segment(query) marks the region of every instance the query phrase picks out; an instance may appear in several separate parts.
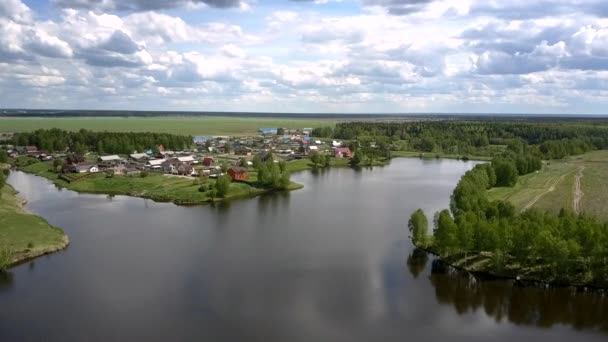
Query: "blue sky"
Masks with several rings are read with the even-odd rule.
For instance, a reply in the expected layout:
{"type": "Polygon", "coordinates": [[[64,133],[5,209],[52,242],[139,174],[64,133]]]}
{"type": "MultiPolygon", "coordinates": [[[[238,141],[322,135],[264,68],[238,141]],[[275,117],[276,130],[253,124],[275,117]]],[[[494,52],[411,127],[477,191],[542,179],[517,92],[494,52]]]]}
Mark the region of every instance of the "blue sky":
{"type": "Polygon", "coordinates": [[[295,1],[223,0],[1,0],[0,5],[0,107],[25,108],[179,110],[365,113],[373,112],[392,113],[427,112],[608,114],[608,2],[601,0],[302,0],[295,1]]]}

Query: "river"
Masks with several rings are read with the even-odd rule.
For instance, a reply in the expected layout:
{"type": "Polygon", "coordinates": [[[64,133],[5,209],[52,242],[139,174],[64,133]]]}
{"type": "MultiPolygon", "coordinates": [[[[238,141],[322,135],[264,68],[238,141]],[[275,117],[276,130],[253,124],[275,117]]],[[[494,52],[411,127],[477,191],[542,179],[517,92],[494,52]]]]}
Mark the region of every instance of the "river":
{"type": "Polygon", "coordinates": [[[28,202],[27,208],[65,230],[71,241],[69,249],[16,267],[0,279],[0,341],[413,341],[546,341],[608,341],[608,299],[597,295],[574,294],[565,289],[545,290],[513,287],[505,281],[481,281],[455,272],[442,273],[432,270],[432,257],[414,252],[408,237],[407,220],[414,209],[423,208],[431,218],[433,212],[448,206],[450,194],[458,180],[475,163],[450,160],[394,159],[389,166],[369,170],[335,169],[294,174],[292,178],[306,188],[286,194],[274,194],[212,206],[184,207],[137,198],[83,194],[57,188],[46,179],[14,171],[8,180],[28,202]]]}

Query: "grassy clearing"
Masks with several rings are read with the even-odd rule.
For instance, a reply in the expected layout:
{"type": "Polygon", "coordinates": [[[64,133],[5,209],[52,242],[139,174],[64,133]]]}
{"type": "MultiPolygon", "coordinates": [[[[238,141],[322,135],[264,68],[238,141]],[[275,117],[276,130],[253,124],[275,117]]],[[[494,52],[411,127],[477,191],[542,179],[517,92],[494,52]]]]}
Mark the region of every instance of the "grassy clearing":
{"type": "Polygon", "coordinates": [[[92,131],[127,132],[152,132],[191,135],[252,135],[257,133],[257,129],[261,127],[269,127],[300,128],[309,127],[334,126],[336,121],[329,119],[294,119],[260,118],[207,117],[155,117],[151,118],[119,117],[95,117],[75,118],[71,117],[53,118],[0,118],[0,131],[17,132],[32,131],[38,129],[60,128],[66,130],[76,131],[84,128],[92,131]]]}
{"type": "Polygon", "coordinates": [[[53,227],[43,219],[28,212],[23,207],[23,201],[17,197],[17,193],[10,185],[6,184],[3,188],[0,194],[0,251],[11,251],[8,260],[9,265],[33,258],[42,255],[51,253],[62,249],[66,247],[68,243],[68,239],[61,229],[53,227]]]}
{"type": "Polygon", "coordinates": [[[584,194],[581,203],[582,212],[608,221],[608,208],[605,204],[608,200],[608,185],[605,181],[608,177],[608,151],[594,151],[583,155],[572,157],[563,160],[547,162],[539,172],[520,177],[515,187],[511,188],[494,188],[488,191],[489,200],[507,200],[514,204],[517,209],[521,210],[528,207],[540,208],[556,213],[562,208],[573,210],[575,179],[579,167],[584,166],[581,181],[582,190],[584,194]]]}

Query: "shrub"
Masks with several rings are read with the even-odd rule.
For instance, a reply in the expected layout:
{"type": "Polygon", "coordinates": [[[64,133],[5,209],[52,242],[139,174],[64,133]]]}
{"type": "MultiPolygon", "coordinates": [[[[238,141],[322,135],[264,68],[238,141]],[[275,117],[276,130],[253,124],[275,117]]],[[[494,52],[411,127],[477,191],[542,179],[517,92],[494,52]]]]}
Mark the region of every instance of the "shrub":
{"type": "Polygon", "coordinates": [[[140,173],[140,177],[143,178],[147,177],[148,176],[148,172],[147,171],[143,171],[140,173]]]}

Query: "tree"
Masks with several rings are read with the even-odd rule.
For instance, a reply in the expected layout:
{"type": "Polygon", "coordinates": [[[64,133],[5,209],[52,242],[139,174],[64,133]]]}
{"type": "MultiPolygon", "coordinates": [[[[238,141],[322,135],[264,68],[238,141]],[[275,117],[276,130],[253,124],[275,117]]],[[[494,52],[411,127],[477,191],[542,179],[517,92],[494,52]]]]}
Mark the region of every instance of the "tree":
{"type": "Polygon", "coordinates": [[[225,175],[218,177],[215,184],[216,196],[224,198],[227,194],[232,180],[231,180],[230,176],[226,175],[225,175]]]}
{"type": "Polygon", "coordinates": [[[331,164],[331,159],[330,155],[327,155],[327,153],[324,157],[323,164],[324,167],[329,167],[331,164]]]}
{"type": "Polygon", "coordinates": [[[0,163],[7,163],[8,161],[8,152],[6,150],[2,149],[0,149],[0,163]]]}
{"type": "Polygon", "coordinates": [[[356,151],[350,161],[350,163],[352,166],[356,166],[360,165],[362,160],[361,159],[361,153],[360,151],[356,151]]]}
{"type": "Polygon", "coordinates": [[[429,244],[428,227],[428,221],[422,209],[417,209],[411,216],[408,222],[408,227],[411,234],[414,245],[419,246],[425,247],[429,244]]]}
{"type": "Polygon", "coordinates": [[[224,146],[224,150],[226,154],[230,154],[232,151],[232,147],[230,143],[231,142],[227,142],[224,146]]]}
{"type": "Polygon", "coordinates": [[[320,160],[320,154],[316,151],[312,151],[309,155],[311,161],[315,166],[321,163],[320,160]]]}
{"type": "Polygon", "coordinates": [[[498,186],[511,187],[515,185],[518,179],[519,173],[516,166],[512,161],[504,160],[497,160],[492,162],[492,167],[494,168],[496,176],[496,185],[498,186]]]}
{"type": "Polygon", "coordinates": [[[449,255],[449,253],[458,247],[458,228],[448,210],[443,210],[435,215],[435,232],[434,230],[435,246],[441,255],[449,255]]]}
{"type": "Polygon", "coordinates": [[[285,133],[284,128],[278,128],[277,131],[277,135],[284,135],[285,133]]]}
{"type": "Polygon", "coordinates": [[[58,173],[62,171],[63,165],[64,164],[63,160],[59,159],[55,159],[53,162],[53,170],[58,173]]]}
{"type": "Polygon", "coordinates": [[[262,163],[261,158],[257,155],[253,157],[252,164],[252,165],[254,169],[259,170],[262,163]]]}
{"type": "Polygon", "coordinates": [[[248,166],[248,163],[246,159],[245,158],[241,158],[239,161],[239,166],[245,168],[249,167],[248,166]]]}

